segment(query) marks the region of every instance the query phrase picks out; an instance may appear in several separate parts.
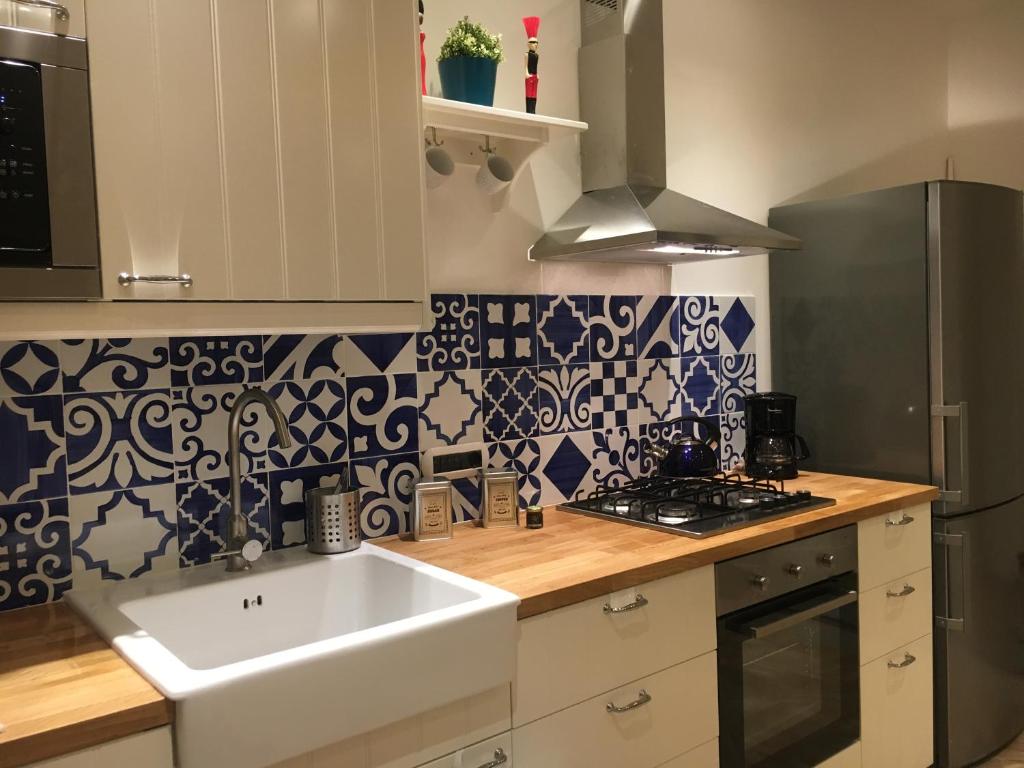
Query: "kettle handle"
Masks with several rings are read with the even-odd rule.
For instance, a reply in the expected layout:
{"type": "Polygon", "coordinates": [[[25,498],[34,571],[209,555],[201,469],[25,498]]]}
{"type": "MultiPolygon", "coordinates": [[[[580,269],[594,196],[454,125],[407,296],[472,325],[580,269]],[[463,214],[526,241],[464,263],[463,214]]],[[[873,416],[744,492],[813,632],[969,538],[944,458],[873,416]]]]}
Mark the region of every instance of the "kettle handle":
{"type": "Polygon", "coordinates": [[[718,426],[705,418],[693,416],[687,416],[683,417],[678,417],[667,422],[666,426],[674,424],[681,424],[689,422],[701,425],[707,429],[711,436],[710,445],[713,449],[717,449],[721,441],[721,433],[718,426]]]}
{"type": "Polygon", "coordinates": [[[795,441],[797,442],[800,450],[800,455],[796,456],[796,460],[801,461],[808,459],[811,455],[807,444],[803,437],[797,434],[794,434],[795,441]]]}

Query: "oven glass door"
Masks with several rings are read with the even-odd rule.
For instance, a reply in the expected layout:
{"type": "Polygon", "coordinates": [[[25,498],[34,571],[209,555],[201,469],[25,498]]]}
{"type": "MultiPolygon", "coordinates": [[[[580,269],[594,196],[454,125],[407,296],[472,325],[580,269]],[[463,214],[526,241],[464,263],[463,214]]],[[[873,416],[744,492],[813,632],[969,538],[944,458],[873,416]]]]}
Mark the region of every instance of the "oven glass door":
{"type": "Polygon", "coordinates": [[[849,574],[737,612],[719,619],[719,684],[722,768],[745,768],[757,766],[805,768],[822,762],[857,741],[860,732],[858,627],[855,576],[849,574]]]}

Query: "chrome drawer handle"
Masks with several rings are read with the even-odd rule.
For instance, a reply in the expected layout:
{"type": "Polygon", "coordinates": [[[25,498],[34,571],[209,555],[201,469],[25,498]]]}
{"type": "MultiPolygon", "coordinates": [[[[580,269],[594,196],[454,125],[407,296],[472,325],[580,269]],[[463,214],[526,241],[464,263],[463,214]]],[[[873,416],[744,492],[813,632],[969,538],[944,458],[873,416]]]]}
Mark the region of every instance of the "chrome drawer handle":
{"type": "Polygon", "coordinates": [[[606,704],[606,711],[613,714],[623,713],[638,708],[647,704],[653,699],[645,689],[641,689],[636,699],[622,706],[618,706],[610,702],[606,704]]]}
{"type": "Polygon", "coordinates": [[[120,273],[118,276],[118,283],[125,288],[137,283],[158,284],[173,284],[180,285],[185,288],[190,288],[193,284],[193,278],[188,274],[176,275],[134,275],[127,273],[120,273]]]}
{"type": "Polygon", "coordinates": [[[603,607],[604,614],[620,614],[641,608],[649,604],[649,600],[641,594],[637,593],[633,602],[619,607],[612,607],[610,603],[606,603],[603,607]]]}
{"type": "Polygon", "coordinates": [[[70,13],[68,8],[55,0],[13,0],[18,4],[46,9],[53,11],[58,20],[65,22],[70,19],[70,13]]]}
{"type": "Polygon", "coordinates": [[[495,768],[508,762],[508,757],[501,747],[494,751],[494,759],[491,761],[481,765],[477,768],[495,768]]]}
{"type": "Polygon", "coordinates": [[[906,583],[901,591],[895,592],[887,590],[885,595],[889,598],[901,598],[906,597],[912,594],[916,591],[916,588],[906,583]]]}
{"type": "Polygon", "coordinates": [[[900,669],[908,667],[916,661],[916,657],[908,653],[904,653],[904,660],[899,662],[895,662],[890,659],[887,663],[889,668],[896,669],[900,669]]]}
{"type": "Polygon", "coordinates": [[[885,522],[886,526],[905,526],[910,524],[914,522],[915,518],[909,515],[905,515],[898,521],[894,521],[887,517],[885,522]]]}

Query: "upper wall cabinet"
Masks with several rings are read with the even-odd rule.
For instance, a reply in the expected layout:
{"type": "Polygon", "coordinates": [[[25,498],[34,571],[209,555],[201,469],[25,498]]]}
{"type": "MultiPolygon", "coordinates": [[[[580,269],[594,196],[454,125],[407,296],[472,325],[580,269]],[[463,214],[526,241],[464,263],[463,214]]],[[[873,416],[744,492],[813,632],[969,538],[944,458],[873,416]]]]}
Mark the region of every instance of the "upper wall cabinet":
{"type": "Polygon", "coordinates": [[[87,0],[99,212],[105,297],[111,299],[422,301],[425,293],[425,258],[416,0],[87,0]],[[190,276],[191,285],[119,281],[119,273],[140,277],[190,276]]]}
{"type": "Polygon", "coordinates": [[[80,37],[86,37],[86,25],[85,0],[0,0],[0,26],[11,26],[45,32],[80,37]]]}

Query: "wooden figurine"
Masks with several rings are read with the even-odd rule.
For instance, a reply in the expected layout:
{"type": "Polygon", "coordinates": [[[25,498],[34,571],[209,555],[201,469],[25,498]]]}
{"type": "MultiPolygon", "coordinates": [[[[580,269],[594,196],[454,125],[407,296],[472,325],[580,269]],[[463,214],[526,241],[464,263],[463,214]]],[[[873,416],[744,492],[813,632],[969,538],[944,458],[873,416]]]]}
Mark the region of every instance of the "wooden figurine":
{"type": "Polygon", "coordinates": [[[539,31],[540,17],[523,17],[523,22],[528,38],[528,51],[525,58],[526,68],[525,88],[526,104],[526,113],[536,114],[539,80],[538,73],[539,55],[538,51],[539,45],[537,36],[539,31]]]}

